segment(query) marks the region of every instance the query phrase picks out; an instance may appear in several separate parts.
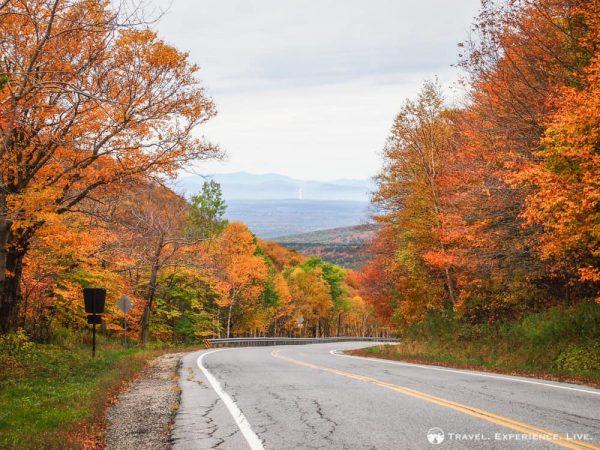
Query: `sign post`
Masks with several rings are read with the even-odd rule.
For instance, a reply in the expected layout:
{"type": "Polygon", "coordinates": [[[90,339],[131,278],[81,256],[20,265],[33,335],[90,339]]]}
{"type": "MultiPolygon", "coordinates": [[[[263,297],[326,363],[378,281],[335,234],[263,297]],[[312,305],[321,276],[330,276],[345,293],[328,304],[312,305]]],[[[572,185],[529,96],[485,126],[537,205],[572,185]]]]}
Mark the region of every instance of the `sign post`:
{"type": "Polygon", "coordinates": [[[124,340],[124,344],[127,348],[127,313],[133,308],[134,304],[125,294],[116,303],[117,307],[124,313],[123,320],[124,340]]]}
{"type": "Polygon", "coordinates": [[[299,316],[297,319],[297,326],[299,329],[301,333],[304,325],[304,318],[303,316],[299,316]]]}
{"type": "Polygon", "coordinates": [[[102,323],[102,319],[101,316],[104,312],[106,293],[106,289],[102,288],[84,288],[83,292],[85,312],[88,313],[87,320],[88,324],[92,324],[93,328],[92,356],[95,356],[96,350],[96,325],[102,323]]]}

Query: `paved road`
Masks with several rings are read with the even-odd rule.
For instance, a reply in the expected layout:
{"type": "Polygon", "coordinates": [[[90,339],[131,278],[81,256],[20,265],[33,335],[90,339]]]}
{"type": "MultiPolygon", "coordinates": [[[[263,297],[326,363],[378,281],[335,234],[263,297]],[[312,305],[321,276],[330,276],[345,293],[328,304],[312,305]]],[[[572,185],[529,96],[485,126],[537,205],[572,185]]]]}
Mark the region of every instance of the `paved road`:
{"type": "Polygon", "coordinates": [[[344,356],[334,351],[370,345],[362,343],[334,343],[311,345],[225,349],[191,353],[184,357],[181,372],[182,404],[174,422],[173,439],[175,449],[364,449],[496,449],[545,448],[600,449],[600,390],[569,384],[467,371],[344,356]],[[430,444],[429,440],[441,439],[443,434],[442,444],[430,444]]]}

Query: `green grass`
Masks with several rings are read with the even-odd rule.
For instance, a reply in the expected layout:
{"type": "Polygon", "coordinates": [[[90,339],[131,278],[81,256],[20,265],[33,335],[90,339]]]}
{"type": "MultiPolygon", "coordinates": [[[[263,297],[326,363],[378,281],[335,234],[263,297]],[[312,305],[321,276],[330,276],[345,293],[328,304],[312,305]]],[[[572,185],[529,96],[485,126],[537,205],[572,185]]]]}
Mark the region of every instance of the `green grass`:
{"type": "Polygon", "coordinates": [[[65,448],[91,448],[101,441],[104,409],[107,403],[123,384],[141,370],[149,359],[163,352],[157,350],[143,350],[139,348],[124,349],[118,344],[101,340],[96,358],[91,358],[90,346],[72,342],[59,345],[38,345],[27,342],[24,337],[13,336],[9,338],[3,336],[0,345],[0,448],[14,449],[65,448]]]}
{"type": "Polygon", "coordinates": [[[600,384],[600,305],[590,302],[583,302],[570,307],[556,307],[543,312],[528,315],[519,321],[500,323],[493,326],[467,324],[449,314],[432,314],[424,322],[406,329],[400,344],[375,347],[361,353],[370,356],[447,365],[456,367],[477,368],[502,372],[526,374],[562,380],[580,381],[596,385],[600,384]]]}

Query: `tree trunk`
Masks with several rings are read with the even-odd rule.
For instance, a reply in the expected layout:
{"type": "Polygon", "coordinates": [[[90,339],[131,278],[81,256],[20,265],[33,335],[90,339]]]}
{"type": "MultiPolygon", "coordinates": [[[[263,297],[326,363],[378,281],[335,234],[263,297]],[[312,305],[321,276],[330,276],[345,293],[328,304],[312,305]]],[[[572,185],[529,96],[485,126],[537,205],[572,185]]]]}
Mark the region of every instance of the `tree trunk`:
{"type": "Polygon", "coordinates": [[[233,300],[232,300],[229,306],[228,312],[227,327],[227,333],[226,337],[229,338],[230,338],[231,321],[233,304],[233,300]]]}
{"type": "Polygon", "coordinates": [[[141,320],[140,343],[144,346],[148,340],[149,334],[149,324],[155,295],[157,286],[157,278],[160,267],[160,256],[162,251],[163,245],[162,241],[161,241],[156,251],[151,270],[147,298],[141,320]]]}
{"type": "Polygon", "coordinates": [[[2,286],[6,277],[7,251],[7,244],[10,231],[12,223],[8,218],[7,214],[5,200],[6,202],[5,196],[0,194],[0,287],[2,286]]]}
{"type": "Polygon", "coordinates": [[[0,333],[7,333],[15,331],[18,325],[18,316],[20,297],[20,285],[23,268],[23,262],[27,249],[27,245],[18,244],[13,246],[5,247],[5,254],[4,273],[8,275],[0,282],[0,333]]]}
{"type": "Polygon", "coordinates": [[[450,299],[452,305],[455,305],[456,301],[454,290],[452,285],[452,281],[449,270],[448,268],[444,268],[445,272],[446,282],[450,299]]]}

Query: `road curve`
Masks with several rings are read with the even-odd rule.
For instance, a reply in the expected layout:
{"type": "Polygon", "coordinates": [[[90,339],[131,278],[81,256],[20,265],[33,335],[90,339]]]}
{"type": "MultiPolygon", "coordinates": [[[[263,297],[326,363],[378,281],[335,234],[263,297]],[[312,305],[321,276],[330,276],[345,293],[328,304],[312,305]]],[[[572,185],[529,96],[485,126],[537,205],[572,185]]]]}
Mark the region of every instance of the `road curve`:
{"type": "Polygon", "coordinates": [[[600,390],[570,384],[478,372],[346,356],[335,351],[372,345],[358,342],[308,345],[225,349],[189,353],[183,359],[180,371],[181,405],[174,424],[172,438],[174,449],[395,449],[502,449],[541,448],[600,449],[600,390]]]}

